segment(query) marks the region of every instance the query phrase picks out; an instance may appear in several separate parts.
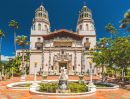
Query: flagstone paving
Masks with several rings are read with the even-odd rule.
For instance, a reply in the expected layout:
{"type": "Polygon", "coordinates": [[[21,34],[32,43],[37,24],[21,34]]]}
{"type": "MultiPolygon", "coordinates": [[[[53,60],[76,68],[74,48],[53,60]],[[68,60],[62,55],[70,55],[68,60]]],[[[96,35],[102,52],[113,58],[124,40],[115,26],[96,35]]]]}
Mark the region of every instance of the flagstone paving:
{"type": "MultiPolygon", "coordinates": [[[[127,91],[123,89],[116,90],[110,91],[99,91],[101,90],[96,91],[96,94],[91,96],[72,98],[71,96],[71,98],[63,97],[65,98],[57,97],[59,98],[53,97],[47,97],[35,95],[30,94],[28,90],[27,91],[25,90],[10,90],[6,88],[6,84],[7,85],[11,83],[20,82],[20,77],[14,77],[10,79],[7,79],[7,81],[0,81],[0,99],[130,99],[130,91],[127,91]]],[[[34,80],[34,76],[32,75],[28,75],[25,80],[28,81],[32,81],[34,80]]],[[[46,79],[51,80],[56,80],[60,77],[58,76],[48,76],[48,78],[46,79]]],[[[69,76],[69,79],[74,80],[79,80],[79,77],[77,76],[69,76]]],[[[97,81],[101,81],[101,77],[97,76],[93,76],[93,82],[94,80],[97,81]]],[[[37,80],[40,81],[42,80],[42,77],[41,76],[37,76],[37,80]]],[[[84,80],[88,80],[89,82],[90,77],[85,76],[84,79],[84,80]]],[[[115,79],[113,78],[108,78],[111,79],[115,79]]]]}

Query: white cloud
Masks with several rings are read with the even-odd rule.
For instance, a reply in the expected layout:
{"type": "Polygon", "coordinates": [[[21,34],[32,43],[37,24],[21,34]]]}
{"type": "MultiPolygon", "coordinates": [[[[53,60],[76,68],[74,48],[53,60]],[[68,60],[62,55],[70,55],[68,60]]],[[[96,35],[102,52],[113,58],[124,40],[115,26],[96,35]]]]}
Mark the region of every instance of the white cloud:
{"type": "Polygon", "coordinates": [[[9,58],[14,58],[14,56],[7,56],[1,55],[1,60],[4,61],[9,61],[8,57],[9,58]]]}
{"type": "Polygon", "coordinates": [[[130,9],[127,10],[130,11],[130,9]]]}

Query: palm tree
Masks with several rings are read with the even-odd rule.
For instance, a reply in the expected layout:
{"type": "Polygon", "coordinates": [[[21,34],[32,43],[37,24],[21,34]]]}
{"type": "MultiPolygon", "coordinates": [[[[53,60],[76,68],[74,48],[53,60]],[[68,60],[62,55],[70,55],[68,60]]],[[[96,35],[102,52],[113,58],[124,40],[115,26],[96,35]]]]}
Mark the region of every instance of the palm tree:
{"type": "Polygon", "coordinates": [[[29,41],[25,41],[27,40],[27,36],[21,35],[23,36],[20,36],[16,37],[16,43],[21,46],[22,46],[22,71],[24,74],[24,47],[29,45],[30,42],[29,41]]]}
{"type": "MultiPolygon", "coordinates": [[[[121,30],[128,26],[130,23],[130,10],[126,12],[124,16],[124,19],[120,21],[122,24],[121,23],[120,28],[121,30]]],[[[128,27],[126,31],[129,32],[130,30],[130,26],[129,29],[128,27]]]]}
{"type": "Polygon", "coordinates": [[[10,23],[9,21],[9,27],[10,25],[13,29],[14,27],[14,43],[15,55],[16,53],[16,45],[15,41],[16,37],[16,29],[19,29],[21,27],[16,24],[18,23],[13,20],[12,19],[10,23]]]}
{"type": "Polygon", "coordinates": [[[5,37],[4,32],[3,30],[0,30],[0,62],[1,60],[1,49],[2,37],[5,37]]]}

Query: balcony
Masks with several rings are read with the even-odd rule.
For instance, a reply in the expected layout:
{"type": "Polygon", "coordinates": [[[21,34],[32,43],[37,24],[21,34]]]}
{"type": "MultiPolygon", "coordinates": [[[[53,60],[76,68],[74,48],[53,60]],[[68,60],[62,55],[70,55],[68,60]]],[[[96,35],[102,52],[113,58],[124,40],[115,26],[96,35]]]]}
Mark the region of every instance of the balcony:
{"type": "Polygon", "coordinates": [[[36,47],[42,47],[42,43],[40,42],[36,42],[36,47]]]}
{"type": "Polygon", "coordinates": [[[54,46],[61,47],[59,46],[64,46],[69,47],[67,46],[72,46],[72,42],[74,41],[71,40],[54,40],[53,43],[54,41],[54,46]]]}
{"type": "Polygon", "coordinates": [[[92,42],[87,41],[89,42],[84,43],[85,48],[89,48],[91,43],[92,42]]]}

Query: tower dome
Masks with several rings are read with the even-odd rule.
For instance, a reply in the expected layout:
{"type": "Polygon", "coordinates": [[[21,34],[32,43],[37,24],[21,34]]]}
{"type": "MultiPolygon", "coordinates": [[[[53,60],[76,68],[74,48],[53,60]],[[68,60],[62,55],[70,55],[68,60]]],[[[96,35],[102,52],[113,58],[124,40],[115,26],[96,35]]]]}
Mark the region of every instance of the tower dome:
{"type": "Polygon", "coordinates": [[[94,24],[94,20],[92,18],[92,14],[91,10],[88,9],[87,6],[84,5],[82,9],[81,8],[81,13],[79,10],[78,22],[77,23],[76,30],[78,34],[83,35],[95,35],[94,24]]]}
{"type": "Polygon", "coordinates": [[[50,23],[49,22],[48,13],[45,9],[43,5],[40,6],[40,7],[36,9],[35,14],[35,20],[33,20],[33,23],[36,21],[44,22],[48,24],[49,26],[50,23]]]}

